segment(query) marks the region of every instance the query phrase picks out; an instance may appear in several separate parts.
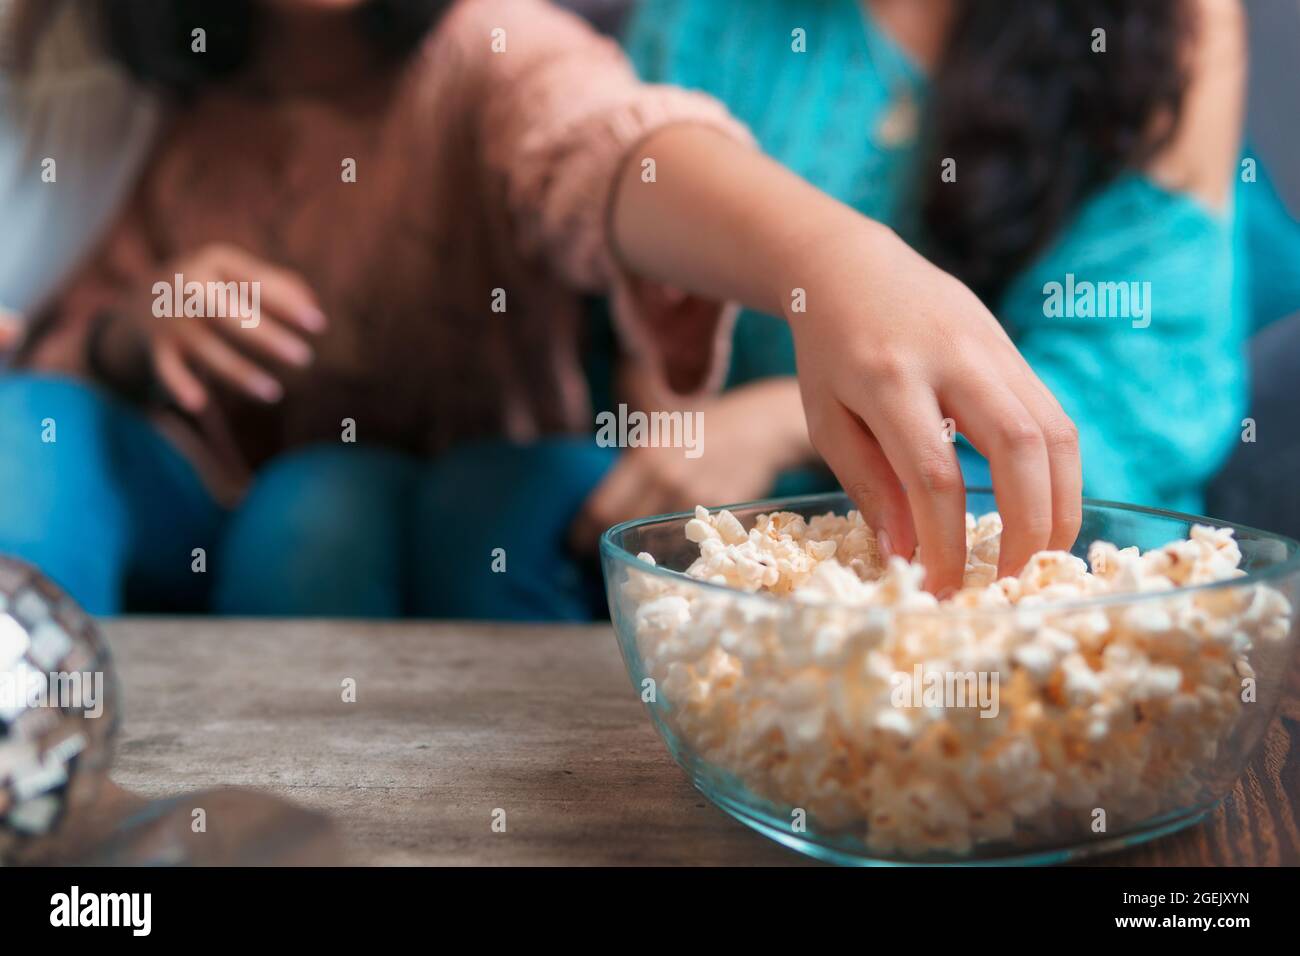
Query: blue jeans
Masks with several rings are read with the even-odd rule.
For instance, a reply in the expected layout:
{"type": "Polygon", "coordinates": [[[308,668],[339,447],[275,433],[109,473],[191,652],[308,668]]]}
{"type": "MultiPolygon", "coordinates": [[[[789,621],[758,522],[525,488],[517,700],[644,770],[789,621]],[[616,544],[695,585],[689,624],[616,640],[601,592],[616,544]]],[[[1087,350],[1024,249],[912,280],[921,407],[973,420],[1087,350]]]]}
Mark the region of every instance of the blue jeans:
{"type": "Polygon", "coordinates": [[[459,448],[431,462],[377,447],[339,444],[296,450],[266,463],[238,508],[227,511],[213,500],[188,462],[137,411],[77,381],[23,374],[0,376],[0,551],[38,565],[94,614],[136,610],[261,615],[386,617],[404,616],[584,621],[603,612],[598,573],[569,554],[564,544],[571,519],[614,461],[616,452],[583,439],[556,439],[525,446],[495,443],[459,448]]]}

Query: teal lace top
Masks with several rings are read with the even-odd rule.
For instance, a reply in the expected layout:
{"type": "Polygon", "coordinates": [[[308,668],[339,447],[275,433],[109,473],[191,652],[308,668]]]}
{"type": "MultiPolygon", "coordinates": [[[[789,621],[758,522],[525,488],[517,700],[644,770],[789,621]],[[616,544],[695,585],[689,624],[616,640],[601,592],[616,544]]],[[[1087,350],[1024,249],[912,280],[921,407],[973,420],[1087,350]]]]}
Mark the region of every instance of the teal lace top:
{"type": "MultiPolygon", "coordinates": [[[[1250,330],[1245,282],[1238,280],[1246,249],[1238,228],[1244,182],[1226,216],[1137,174],[1124,176],[1088,199],[1044,253],[1010,283],[993,310],[1080,429],[1086,494],[1096,497],[1199,511],[1202,488],[1239,438],[1248,394],[1244,341],[1250,330]],[[1138,283],[1134,290],[1149,290],[1149,313],[1138,316],[1134,299],[1127,314],[1103,318],[1088,314],[1081,301],[1090,284],[1104,298],[1109,288],[1101,283],[1138,283]],[[1051,295],[1055,283],[1074,292],[1075,309],[1051,295]]],[[[939,175],[940,170],[919,170],[915,131],[926,100],[926,80],[921,70],[865,12],[859,0],[641,0],[626,37],[630,54],[645,79],[697,88],[717,96],[752,129],[766,151],[823,190],[914,240],[912,196],[917,175],[939,175]]],[[[747,312],[737,327],[730,381],[734,383],[795,372],[789,329],[779,319],[747,312]]],[[[962,449],[969,480],[981,474],[972,449],[962,449]]]]}

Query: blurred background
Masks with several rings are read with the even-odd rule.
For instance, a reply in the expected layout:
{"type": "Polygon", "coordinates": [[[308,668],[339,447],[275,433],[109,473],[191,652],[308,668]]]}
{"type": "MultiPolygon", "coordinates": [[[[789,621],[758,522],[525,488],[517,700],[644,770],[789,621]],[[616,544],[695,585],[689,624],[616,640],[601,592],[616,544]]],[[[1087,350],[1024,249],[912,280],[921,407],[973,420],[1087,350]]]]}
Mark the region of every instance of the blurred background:
{"type": "MultiPolygon", "coordinates": [[[[1300,82],[1296,78],[1295,65],[1300,54],[1300,0],[1244,0],[1248,18],[1251,53],[1247,137],[1270,170],[1293,215],[1300,211],[1300,97],[1300,82]]],[[[580,13],[606,33],[617,36],[636,0],[560,0],[561,4],[580,13]]]]}
{"type": "MultiPolygon", "coordinates": [[[[1250,69],[1243,154],[1260,162],[1260,185],[1242,175],[1235,217],[1208,217],[1177,190],[1125,193],[1117,172],[1102,214],[1051,223],[1054,209],[1075,211],[1094,195],[1066,188],[1110,160],[1103,153],[1150,130],[1162,87],[1151,79],[1177,75],[1178,1],[1138,7],[1121,1],[1025,0],[991,9],[973,0],[944,54],[963,69],[934,71],[936,103],[948,105],[948,117],[977,118],[971,130],[945,130],[926,148],[957,150],[913,157],[920,81],[906,54],[865,18],[861,51],[845,47],[853,0],[553,0],[617,39],[629,34],[629,54],[647,80],[697,88],[721,98],[773,156],[838,198],[907,235],[906,223],[931,226],[926,254],[981,294],[1070,414],[1091,428],[1085,490],[1092,496],[1187,511],[1300,536],[1300,500],[1293,483],[1300,466],[1300,432],[1294,415],[1300,372],[1300,159],[1294,66],[1300,53],[1300,0],[1244,0],[1250,69]],[[1044,302],[1047,284],[1089,269],[1108,280],[1130,272],[1165,280],[1159,296],[1172,321],[1143,336],[1123,336],[1123,325],[1059,323],[1044,302]],[[946,186],[909,196],[903,187],[943,156],[979,164],[985,142],[1001,153],[960,180],[973,197],[946,186]],[[1123,24],[1117,58],[1098,60],[1077,42],[1084,29],[1109,15],[1123,24]],[[824,42],[807,60],[791,60],[784,30],[802,22],[824,42]],[[1045,227],[1058,246],[1049,257],[1022,239],[1045,227]],[[984,134],[1006,124],[1009,112],[1021,123],[1004,136],[984,134]],[[1097,148],[1082,161],[1069,149],[1080,141],[1097,148]],[[982,87],[966,81],[992,75],[1007,85],[982,87]],[[1252,298],[1251,325],[1236,300],[1252,298]],[[844,65],[865,63],[871,72],[856,75],[844,65]],[[1027,105],[1008,111],[1017,90],[1027,105]],[[1234,246],[1215,245],[1223,228],[1234,246]]],[[[38,143],[58,140],[60,120],[42,95],[24,101],[30,148],[0,127],[0,229],[0,242],[19,254],[0,256],[0,366],[7,349],[3,312],[39,325],[41,303],[61,281],[56,272],[90,253],[152,142],[157,112],[117,69],[93,73],[60,148],[58,190],[30,184],[38,143]],[[113,155],[96,143],[124,141],[113,155]]],[[[658,455],[627,453],[623,499],[580,524],[591,548],[600,530],[628,517],[828,489],[835,482],[810,449],[798,398],[789,328],[781,319],[745,312],[734,336],[727,391],[707,400],[712,442],[741,435],[715,459],[678,469],[658,455]],[[797,430],[797,455],[785,446],[797,430]]],[[[625,359],[600,299],[575,302],[591,311],[582,345],[592,409],[612,409],[626,399],[657,409],[627,388],[625,359]]],[[[574,516],[564,513],[542,539],[569,555],[583,613],[604,614],[592,560],[567,535],[574,516]]],[[[17,488],[48,488],[50,475],[26,476],[15,464],[28,421],[55,417],[11,399],[15,432],[0,431],[0,476],[17,488]]],[[[144,18],[117,34],[136,38],[175,0],[121,0],[96,11],[105,22],[133,9],[144,18]]],[[[61,67],[80,60],[85,37],[52,28],[45,44],[24,45],[61,67]]],[[[1233,17],[1215,36],[1231,43],[1234,133],[1239,79],[1238,17],[1219,0],[1185,0],[1233,17]]],[[[1237,156],[1235,139],[1212,124],[1189,154],[1205,160],[1223,145],[1225,180],[1237,156]]],[[[598,494],[566,475],[546,492],[583,517],[598,494]]],[[[987,466],[968,443],[958,448],[968,485],[989,485],[987,466]]],[[[249,143],[302,145],[325,122],[318,118],[292,134],[242,137],[249,143]]],[[[6,540],[0,519],[0,552],[11,539],[24,548],[75,536],[40,528],[6,540]]],[[[9,524],[28,529],[29,494],[9,494],[9,524]]],[[[36,0],[37,11],[95,10],[96,0],[36,0]]],[[[912,28],[938,29],[928,7],[879,3],[912,14],[912,28]]],[[[0,47],[0,82],[21,51],[0,47]]],[[[309,44],[300,67],[332,62],[309,44]]],[[[68,87],[58,69],[39,72],[57,92],[68,87]]],[[[235,9],[222,0],[208,9],[219,24],[235,9]]],[[[307,527],[332,510],[321,506],[301,522],[307,527]]],[[[29,354],[13,357],[19,380],[29,354]]],[[[249,197],[284,196],[260,186],[249,197]]],[[[277,54],[273,70],[294,74],[277,54]]],[[[0,14],[25,8],[0,0],[0,14]]],[[[148,484],[111,478],[133,491],[148,484]]],[[[527,85],[516,77],[505,87],[513,93],[527,85]]],[[[479,569],[494,594],[491,569],[479,569]]],[[[208,183],[231,177],[224,167],[208,183]]]]}
{"type": "Polygon", "coordinates": [[[1248,16],[1251,53],[1247,135],[1273,171],[1277,185],[1293,214],[1300,210],[1300,115],[1297,105],[1300,94],[1295,65],[1300,54],[1300,3],[1295,0],[1248,0],[1245,4],[1248,16]]]}

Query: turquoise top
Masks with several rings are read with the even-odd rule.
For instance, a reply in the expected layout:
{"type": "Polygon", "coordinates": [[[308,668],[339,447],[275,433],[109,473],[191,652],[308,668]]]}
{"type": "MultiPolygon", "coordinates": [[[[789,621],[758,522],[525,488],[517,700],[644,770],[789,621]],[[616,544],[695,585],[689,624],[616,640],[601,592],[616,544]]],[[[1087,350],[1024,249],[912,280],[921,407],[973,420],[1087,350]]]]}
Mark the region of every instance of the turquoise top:
{"type": "MultiPolygon", "coordinates": [[[[1090,496],[1198,512],[1202,488],[1239,439],[1248,395],[1244,340],[1250,329],[1244,285],[1233,273],[1245,256],[1235,213],[1217,214],[1190,196],[1168,191],[1142,175],[1125,175],[1086,200],[1050,246],[1008,285],[993,311],[1080,429],[1085,491],[1090,496]],[[1065,289],[1073,288],[1077,304],[1090,285],[1105,298],[1108,283],[1133,283],[1149,291],[1149,314],[1098,318],[1063,303],[1065,289]]],[[[717,96],[753,131],[766,151],[823,190],[913,240],[915,230],[916,123],[899,122],[901,102],[923,112],[928,84],[922,71],[865,11],[859,0],[641,0],[629,29],[628,50],[645,79],[697,88],[717,96]]],[[[731,383],[794,372],[794,351],[787,326],[776,318],[746,312],[736,331],[731,383]]]]}

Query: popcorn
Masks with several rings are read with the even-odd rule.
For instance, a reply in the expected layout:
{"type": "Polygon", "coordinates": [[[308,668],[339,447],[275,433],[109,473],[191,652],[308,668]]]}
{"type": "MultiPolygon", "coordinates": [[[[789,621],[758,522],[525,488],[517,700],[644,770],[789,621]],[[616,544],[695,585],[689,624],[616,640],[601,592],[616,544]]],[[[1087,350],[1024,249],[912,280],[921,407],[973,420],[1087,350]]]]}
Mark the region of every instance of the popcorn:
{"type": "Polygon", "coordinates": [[[1188,539],[1146,552],[1096,541],[1086,561],[1062,551],[1039,552],[1017,576],[996,579],[1002,524],[999,515],[966,516],[967,557],[962,588],[942,603],[923,589],[924,569],[897,556],[883,561],[874,532],[856,511],[805,518],[791,513],[760,514],[748,531],[732,513],[697,508],[684,533],[700,550],[684,576],[732,588],[735,594],[695,587],[688,581],[631,571],[622,593],[634,611],[635,637],[647,674],[659,684],[663,719],[701,758],[739,778],[754,794],[776,804],[804,808],[822,829],[858,831],[874,852],[966,854],[991,841],[1082,836],[1099,806],[1122,826],[1205,799],[1197,770],[1222,752],[1244,712],[1242,683],[1271,670],[1246,656],[1285,646],[1292,625],[1290,603],[1280,592],[1260,584],[1180,592],[1188,586],[1239,578],[1241,554],[1231,530],[1194,526],[1188,539]],[[932,675],[942,675],[966,706],[928,702],[919,692],[932,675]],[[1080,606],[1087,598],[1128,593],[1153,597],[1080,606]],[[993,689],[991,702],[974,691],[993,689]]]}

